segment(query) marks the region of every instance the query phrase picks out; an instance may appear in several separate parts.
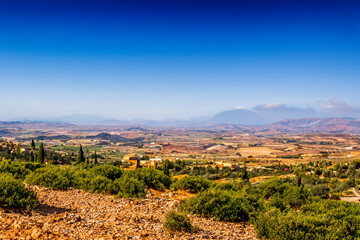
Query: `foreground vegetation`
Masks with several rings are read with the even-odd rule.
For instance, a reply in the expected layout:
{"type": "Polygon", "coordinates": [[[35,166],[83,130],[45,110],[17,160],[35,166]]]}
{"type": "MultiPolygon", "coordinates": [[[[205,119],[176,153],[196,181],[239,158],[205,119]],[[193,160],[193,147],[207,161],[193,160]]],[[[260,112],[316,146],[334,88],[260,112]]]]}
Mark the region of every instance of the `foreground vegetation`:
{"type": "MultiPolygon", "coordinates": [[[[230,174],[223,178],[223,182],[218,183],[194,174],[177,180],[170,175],[168,169],[138,168],[134,170],[122,169],[114,165],[89,163],[81,154],[76,164],[61,165],[45,164],[41,161],[35,162],[26,162],[3,159],[0,163],[0,206],[7,208],[18,208],[33,209],[37,202],[36,194],[27,188],[25,184],[44,186],[52,189],[65,190],[72,188],[80,189],[93,193],[111,194],[120,198],[145,198],[148,189],[163,190],[167,189],[188,191],[196,195],[182,201],[177,210],[169,213],[164,224],[164,228],[173,231],[194,231],[187,214],[194,214],[220,221],[241,222],[248,222],[254,224],[257,230],[258,237],[264,239],[355,239],[360,238],[360,204],[334,200],[343,194],[351,194],[350,188],[359,189],[360,183],[360,161],[356,160],[350,163],[336,164],[323,160],[295,166],[273,166],[280,169],[284,169],[293,176],[282,179],[275,177],[259,183],[250,183],[249,178],[255,173],[247,171],[245,167],[234,177],[230,174]]],[[[266,175],[271,173],[266,169],[266,175]]]]}

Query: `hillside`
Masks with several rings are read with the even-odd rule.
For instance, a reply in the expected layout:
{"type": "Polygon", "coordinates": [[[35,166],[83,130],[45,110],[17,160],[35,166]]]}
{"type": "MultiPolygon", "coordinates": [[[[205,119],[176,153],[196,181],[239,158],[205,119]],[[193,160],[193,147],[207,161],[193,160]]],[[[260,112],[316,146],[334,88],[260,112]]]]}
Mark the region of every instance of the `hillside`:
{"type": "Polygon", "coordinates": [[[256,239],[254,227],[241,223],[229,223],[191,216],[191,221],[199,230],[195,233],[172,233],[161,230],[167,212],[176,208],[180,199],[187,195],[165,192],[149,192],[147,198],[138,200],[116,199],[111,195],[93,194],[78,190],[58,191],[35,187],[40,203],[38,207],[30,212],[24,213],[15,211],[0,209],[0,239],[124,239],[245,239],[256,239]]]}
{"type": "Polygon", "coordinates": [[[270,124],[261,127],[258,129],[267,129],[283,131],[300,132],[317,132],[340,133],[360,133],[360,119],[336,118],[307,118],[305,119],[289,119],[270,124]]]}

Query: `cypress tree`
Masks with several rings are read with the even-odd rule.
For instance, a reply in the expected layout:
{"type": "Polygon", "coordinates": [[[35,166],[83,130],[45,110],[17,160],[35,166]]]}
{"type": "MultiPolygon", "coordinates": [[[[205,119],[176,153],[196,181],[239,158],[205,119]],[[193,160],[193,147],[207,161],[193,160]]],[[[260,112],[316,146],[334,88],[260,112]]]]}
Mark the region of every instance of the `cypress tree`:
{"type": "Polygon", "coordinates": [[[95,149],[94,158],[94,164],[97,165],[98,163],[96,151],[95,149]]]}
{"type": "Polygon", "coordinates": [[[169,169],[170,165],[170,161],[168,160],[164,160],[166,161],[162,162],[162,169],[164,174],[168,176],[170,175],[169,169]]]}
{"type": "Polygon", "coordinates": [[[80,145],[79,151],[78,153],[77,160],[76,164],[81,164],[79,163],[85,162],[84,151],[83,153],[82,145],[80,145]]]}
{"type": "Polygon", "coordinates": [[[34,152],[32,149],[30,152],[30,157],[29,161],[32,162],[36,161],[35,160],[34,152]]]}
{"type": "Polygon", "coordinates": [[[44,150],[44,146],[42,142],[39,147],[39,150],[37,156],[37,162],[42,163],[40,164],[44,164],[45,160],[44,162],[45,159],[44,157],[45,153],[44,150]]]}
{"type": "Polygon", "coordinates": [[[300,174],[297,178],[297,185],[299,188],[302,184],[302,180],[300,174]]]}
{"type": "Polygon", "coordinates": [[[32,151],[35,152],[35,148],[36,148],[34,140],[32,138],[31,145],[32,151]]]}
{"type": "Polygon", "coordinates": [[[21,146],[19,142],[16,149],[16,153],[17,157],[20,157],[21,155],[21,146]]]}
{"type": "Polygon", "coordinates": [[[140,168],[140,160],[141,159],[137,158],[136,167],[136,169],[140,168]]]}
{"type": "Polygon", "coordinates": [[[243,167],[242,172],[241,179],[247,181],[249,180],[249,176],[246,168],[246,165],[244,165],[244,169],[243,167]]]}

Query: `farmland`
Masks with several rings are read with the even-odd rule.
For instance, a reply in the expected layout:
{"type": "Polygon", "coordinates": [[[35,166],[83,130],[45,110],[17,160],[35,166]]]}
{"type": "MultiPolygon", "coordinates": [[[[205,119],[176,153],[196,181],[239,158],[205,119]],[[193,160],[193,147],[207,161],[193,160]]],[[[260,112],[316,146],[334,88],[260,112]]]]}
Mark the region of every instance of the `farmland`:
{"type": "Polygon", "coordinates": [[[360,189],[359,136],[354,134],[332,133],[281,133],[275,132],[267,134],[237,130],[214,130],[183,128],[163,128],[145,127],[137,128],[115,127],[46,125],[24,124],[20,127],[8,128],[0,143],[0,174],[5,198],[1,204],[2,237],[6,239],[28,235],[34,239],[63,238],[67,239],[110,238],[116,239],[139,238],[149,239],[158,238],[206,238],[221,239],[224,235],[228,239],[255,239],[260,238],[276,239],[278,235],[286,238],[302,239],[314,234],[321,238],[358,236],[358,229],[340,227],[359,223],[354,214],[360,211],[357,194],[360,189]],[[25,199],[21,200],[10,194],[6,189],[16,186],[25,199]],[[348,218],[334,217],[343,208],[348,218]],[[289,224],[295,226],[288,232],[289,224]]]}

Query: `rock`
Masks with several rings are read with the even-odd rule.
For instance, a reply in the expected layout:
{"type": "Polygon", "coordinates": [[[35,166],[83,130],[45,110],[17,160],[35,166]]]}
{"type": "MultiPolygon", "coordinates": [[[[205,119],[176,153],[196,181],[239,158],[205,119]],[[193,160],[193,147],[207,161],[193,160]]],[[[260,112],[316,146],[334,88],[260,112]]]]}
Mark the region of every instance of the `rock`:
{"type": "Polygon", "coordinates": [[[35,239],[39,239],[41,235],[41,230],[37,228],[36,228],[32,230],[31,237],[35,239]]]}

